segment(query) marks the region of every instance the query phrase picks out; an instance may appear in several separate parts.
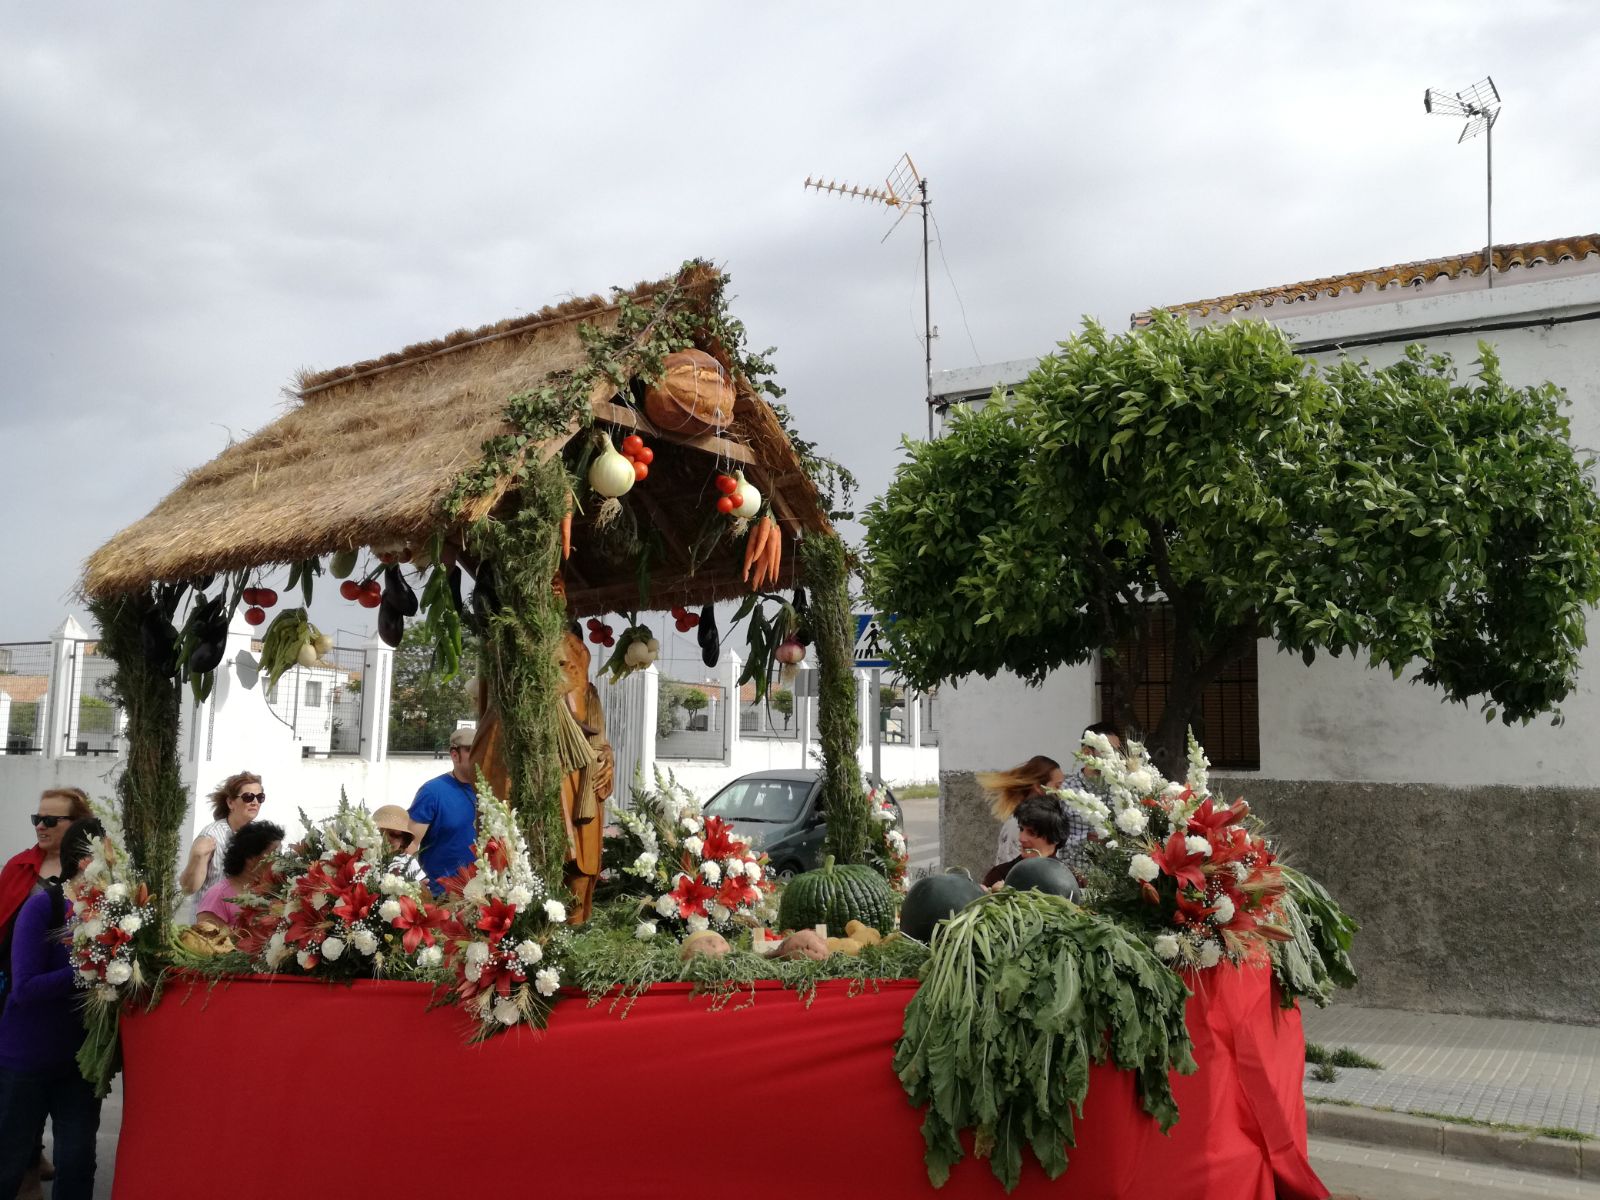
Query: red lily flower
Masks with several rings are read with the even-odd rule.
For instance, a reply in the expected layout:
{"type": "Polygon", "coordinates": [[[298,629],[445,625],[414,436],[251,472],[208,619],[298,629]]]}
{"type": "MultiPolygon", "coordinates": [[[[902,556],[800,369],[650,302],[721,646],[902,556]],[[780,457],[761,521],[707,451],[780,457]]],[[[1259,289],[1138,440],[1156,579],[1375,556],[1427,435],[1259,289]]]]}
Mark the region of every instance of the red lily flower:
{"type": "Polygon", "coordinates": [[[1169,837],[1164,848],[1153,849],[1150,854],[1164,873],[1174,878],[1182,886],[1187,885],[1203,892],[1206,887],[1202,867],[1206,860],[1205,855],[1190,853],[1185,843],[1185,834],[1175,830],[1169,837]]]}
{"type": "Polygon", "coordinates": [[[477,874],[477,866],[475,860],[464,866],[454,875],[442,877],[435,881],[439,883],[444,887],[446,894],[459,898],[462,894],[465,887],[477,874]]]}
{"type": "Polygon", "coordinates": [[[1231,863],[1242,859],[1251,853],[1254,848],[1252,840],[1246,830],[1234,826],[1209,832],[1208,839],[1212,847],[1210,861],[1214,864],[1231,863]]]}
{"type": "Polygon", "coordinates": [[[497,838],[490,838],[484,846],[483,857],[488,863],[491,869],[498,872],[506,870],[509,865],[509,856],[503,843],[497,838]]]}
{"type": "Polygon", "coordinates": [[[109,951],[114,952],[132,940],[132,936],[118,926],[113,925],[93,939],[109,951]]]}
{"type": "Polygon", "coordinates": [[[706,819],[703,840],[702,858],[719,862],[724,858],[738,854],[744,849],[742,840],[736,842],[729,823],[718,817],[713,816],[706,819]]]}
{"type": "Polygon", "coordinates": [[[419,945],[435,945],[435,926],[444,914],[442,909],[425,904],[420,905],[409,897],[402,896],[397,899],[402,912],[390,924],[394,928],[403,932],[402,942],[404,951],[408,955],[414,953],[419,945]]]}
{"type": "Polygon", "coordinates": [[[1176,911],[1173,918],[1180,924],[1198,925],[1217,912],[1216,907],[1208,904],[1203,894],[1196,897],[1194,893],[1180,889],[1176,899],[1176,911]]]}
{"type": "Polygon", "coordinates": [[[1237,825],[1249,812],[1248,804],[1241,800],[1230,806],[1216,807],[1211,797],[1207,797],[1186,820],[1190,831],[1209,838],[1231,825],[1237,825]]]}
{"type": "Polygon", "coordinates": [[[289,915],[287,928],[285,932],[285,940],[289,945],[314,946],[319,944],[326,938],[329,921],[325,919],[323,913],[303,904],[289,915]]]}
{"type": "Polygon", "coordinates": [[[717,902],[730,910],[734,910],[745,904],[753,905],[759,902],[761,893],[758,888],[752,886],[744,876],[730,872],[724,878],[716,897],[717,902]]]}
{"type": "Polygon", "coordinates": [[[680,918],[708,915],[708,904],[716,898],[717,890],[707,885],[696,875],[680,873],[676,886],[671,895],[678,905],[680,918]]]}
{"type": "Polygon", "coordinates": [[[358,882],[351,885],[342,898],[333,908],[333,912],[347,923],[352,925],[368,916],[378,898],[366,888],[364,884],[358,882]]]}
{"type": "Polygon", "coordinates": [[[510,930],[517,913],[517,908],[497,897],[489,899],[482,909],[480,918],[476,925],[477,929],[487,934],[490,945],[496,945],[510,930]]]}

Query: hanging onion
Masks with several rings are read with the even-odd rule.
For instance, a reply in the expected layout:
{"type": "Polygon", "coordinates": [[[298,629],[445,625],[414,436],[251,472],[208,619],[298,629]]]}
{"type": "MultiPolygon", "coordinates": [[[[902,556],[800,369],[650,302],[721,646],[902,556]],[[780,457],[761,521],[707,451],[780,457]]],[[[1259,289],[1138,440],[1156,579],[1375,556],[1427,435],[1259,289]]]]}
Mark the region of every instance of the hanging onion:
{"type": "Polygon", "coordinates": [[[736,494],[742,497],[742,503],[731,511],[734,516],[744,518],[754,517],[760,509],[762,502],[762,495],[753,485],[746,481],[742,471],[735,471],[735,477],[738,485],[736,494]]]}
{"type": "Polygon", "coordinates": [[[604,436],[601,451],[591,465],[588,474],[589,485],[600,496],[612,499],[625,495],[634,485],[636,474],[633,463],[618,452],[609,436],[604,436]]]}

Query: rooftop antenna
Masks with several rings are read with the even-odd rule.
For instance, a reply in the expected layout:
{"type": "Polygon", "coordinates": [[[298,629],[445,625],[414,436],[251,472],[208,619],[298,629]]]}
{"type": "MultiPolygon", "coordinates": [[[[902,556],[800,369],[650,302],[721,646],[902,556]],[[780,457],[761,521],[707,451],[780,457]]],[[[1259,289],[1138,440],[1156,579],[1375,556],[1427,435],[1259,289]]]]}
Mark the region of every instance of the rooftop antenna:
{"type": "Polygon", "coordinates": [[[929,204],[927,180],[921,176],[907,153],[894,164],[882,188],[867,188],[807,177],[805,187],[883,205],[892,210],[899,210],[900,216],[882,240],[886,240],[913,207],[921,210],[924,294],[925,398],[927,408],[929,441],[934,437],[934,400],[932,387],[931,342],[938,335],[931,325],[931,303],[929,286],[929,204]]]}
{"type": "Polygon", "coordinates": [[[1492,130],[1501,109],[1501,98],[1491,76],[1486,78],[1457,93],[1430,88],[1425,91],[1424,103],[1426,113],[1466,118],[1467,122],[1457,139],[1459,145],[1481,133],[1485,135],[1487,164],[1487,240],[1485,257],[1487,286],[1493,287],[1492,184],[1492,130]]]}

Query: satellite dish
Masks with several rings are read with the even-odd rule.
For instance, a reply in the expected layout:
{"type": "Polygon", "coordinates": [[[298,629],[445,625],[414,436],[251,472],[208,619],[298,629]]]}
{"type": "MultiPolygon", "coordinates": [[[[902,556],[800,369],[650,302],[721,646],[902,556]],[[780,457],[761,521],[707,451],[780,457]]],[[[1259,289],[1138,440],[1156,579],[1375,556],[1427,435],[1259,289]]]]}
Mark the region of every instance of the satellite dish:
{"type": "Polygon", "coordinates": [[[256,659],[247,651],[240,651],[234,661],[234,667],[235,673],[242,687],[248,690],[254,687],[259,677],[260,667],[256,659]]]}

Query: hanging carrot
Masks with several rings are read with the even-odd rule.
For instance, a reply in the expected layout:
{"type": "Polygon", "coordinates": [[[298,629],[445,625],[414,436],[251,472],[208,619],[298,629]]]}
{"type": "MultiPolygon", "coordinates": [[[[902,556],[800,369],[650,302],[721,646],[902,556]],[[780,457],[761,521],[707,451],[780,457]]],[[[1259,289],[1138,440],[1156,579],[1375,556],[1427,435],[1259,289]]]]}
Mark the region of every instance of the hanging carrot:
{"type": "Polygon", "coordinates": [[[781,528],[773,520],[771,535],[769,539],[770,569],[769,575],[772,582],[777,582],[780,572],[782,549],[782,537],[781,528]]]}
{"type": "Polygon", "coordinates": [[[750,528],[746,542],[742,578],[750,582],[752,570],[761,562],[765,530],[764,522],[758,522],[750,528]]]}
{"type": "Polygon", "coordinates": [[[570,507],[563,517],[561,523],[561,541],[562,551],[561,555],[563,562],[570,557],[572,549],[572,536],[573,514],[570,507]]]}

